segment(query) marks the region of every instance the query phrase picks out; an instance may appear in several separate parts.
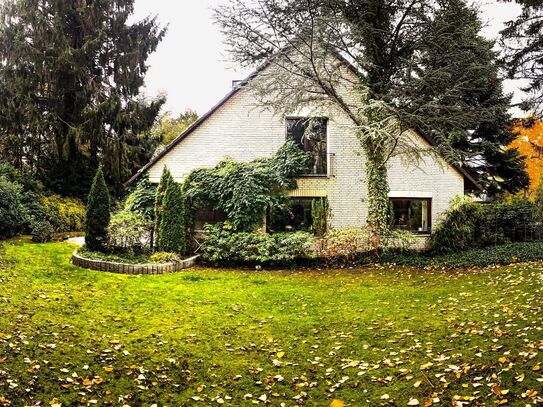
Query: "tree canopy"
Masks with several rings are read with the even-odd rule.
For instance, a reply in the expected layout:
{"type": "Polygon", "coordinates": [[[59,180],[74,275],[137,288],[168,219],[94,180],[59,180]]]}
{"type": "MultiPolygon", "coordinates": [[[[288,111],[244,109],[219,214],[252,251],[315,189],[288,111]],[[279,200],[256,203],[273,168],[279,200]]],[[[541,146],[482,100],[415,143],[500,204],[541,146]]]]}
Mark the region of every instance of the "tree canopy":
{"type": "Polygon", "coordinates": [[[0,104],[0,153],[2,158],[40,177],[49,188],[64,194],[85,195],[99,160],[103,163],[106,177],[114,184],[118,184],[132,174],[149,159],[156,144],[146,132],[153,124],[164,101],[162,97],[147,101],[140,93],[148,67],[145,62],[165,35],[165,30],[158,25],[155,18],[148,17],[140,21],[129,22],[134,10],[134,0],[5,0],[0,9],[0,104]]]}

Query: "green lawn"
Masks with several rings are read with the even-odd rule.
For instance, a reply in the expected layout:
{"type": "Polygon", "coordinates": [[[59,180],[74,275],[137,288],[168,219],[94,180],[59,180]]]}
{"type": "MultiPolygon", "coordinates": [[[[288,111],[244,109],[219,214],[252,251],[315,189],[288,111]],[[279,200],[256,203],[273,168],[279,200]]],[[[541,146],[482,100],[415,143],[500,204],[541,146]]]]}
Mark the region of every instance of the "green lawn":
{"type": "Polygon", "coordinates": [[[458,271],[377,268],[349,270],[279,271],[248,271],[199,269],[163,276],[124,276],[79,269],[68,263],[73,246],[64,243],[34,244],[21,240],[5,243],[0,278],[0,405],[78,405],[178,406],[183,405],[330,405],[333,400],[341,400],[347,405],[416,405],[433,404],[451,405],[452,399],[460,397],[461,405],[535,405],[543,402],[543,264],[528,264],[480,270],[458,271]]]}

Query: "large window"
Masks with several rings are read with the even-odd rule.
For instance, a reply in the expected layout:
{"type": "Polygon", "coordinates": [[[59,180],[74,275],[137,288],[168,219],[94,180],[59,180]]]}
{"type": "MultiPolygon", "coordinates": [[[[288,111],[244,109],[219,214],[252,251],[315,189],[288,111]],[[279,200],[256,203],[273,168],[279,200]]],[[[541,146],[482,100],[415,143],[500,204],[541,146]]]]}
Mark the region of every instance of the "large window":
{"type": "Polygon", "coordinates": [[[295,199],[291,199],[286,207],[281,209],[275,208],[268,211],[267,222],[267,226],[268,232],[272,232],[306,231],[310,231],[313,222],[311,205],[313,198],[297,198],[295,199]]]}
{"type": "Polygon", "coordinates": [[[291,140],[303,150],[309,153],[310,157],[307,174],[305,175],[327,175],[327,118],[291,118],[287,120],[287,139],[291,140]]]}
{"type": "Polygon", "coordinates": [[[429,233],[431,228],[431,199],[401,198],[391,198],[394,214],[393,227],[399,229],[419,233],[429,233]]]}

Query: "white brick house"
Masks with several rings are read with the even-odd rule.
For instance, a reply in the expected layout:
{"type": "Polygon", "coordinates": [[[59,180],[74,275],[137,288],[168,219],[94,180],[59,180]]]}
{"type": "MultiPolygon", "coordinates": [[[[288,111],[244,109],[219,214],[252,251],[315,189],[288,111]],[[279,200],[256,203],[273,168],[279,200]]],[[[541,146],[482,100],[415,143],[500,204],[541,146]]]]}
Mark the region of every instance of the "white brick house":
{"type": "MultiPolygon", "coordinates": [[[[215,166],[219,161],[227,157],[237,160],[249,160],[259,157],[271,156],[288,138],[297,137],[295,129],[302,125],[300,119],[306,115],[301,111],[284,117],[258,107],[259,103],[249,84],[258,79],[259,71],[232,88],[231,92],[168,146],[142,169],[131,181],[144,172],[148,173],[151,182],[158,183],[164,166],[168,166],[176,182],[181,182],[190,171],[196,168],[215,166]]],[[[322,121],[320,132],[320,155],[310,174],[299,178],[298,188],[290,193],[296,205],[303,205],[312,198],[327,197],[331,208],[329,227],[340,228],[366,225],[367,206],[364,161],[359,142],[351,128],[349,120],[340,112],[321,112],[318,116],[322,121]]],[[[395,209],[395,221],[398,227],[427,234],[439,222],[440,216],[447,208],[452,197],[470,189],[478,189],[474,179],[463,169],[450,165],[442,158],[430,155],[417,165],[406,163],[399,157],[394,157],[390,160],[388,169],[391,198],[395,209]]],[[[432,142],[412,130],[409,135],[415,143],[427,144],[432,142]]],[[[299,145],[304,148],[303,140],[299,145]]]]}

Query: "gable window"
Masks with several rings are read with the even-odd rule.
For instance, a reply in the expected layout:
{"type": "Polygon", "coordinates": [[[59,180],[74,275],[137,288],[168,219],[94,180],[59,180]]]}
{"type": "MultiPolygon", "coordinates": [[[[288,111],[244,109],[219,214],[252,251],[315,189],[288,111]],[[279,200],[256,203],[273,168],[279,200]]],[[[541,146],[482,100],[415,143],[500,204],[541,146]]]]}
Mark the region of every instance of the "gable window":
{"type": "Polygon", "coordinates": [[[287,132],[287,139],[292,141],[304,151],[308,152],[310,157],[308,167],[308,171],[305,175],[327,175],[327,119],[325,118],[290,118],[286,120],[287,132]]]}
{"type": "Polygon", "coordinates": [[[397,229],[409,231],[417,233],[429,233],[431,228],[431,199],[405,198],[391,198],[394,218],[393,221],[393,227],[397,229]]]}

